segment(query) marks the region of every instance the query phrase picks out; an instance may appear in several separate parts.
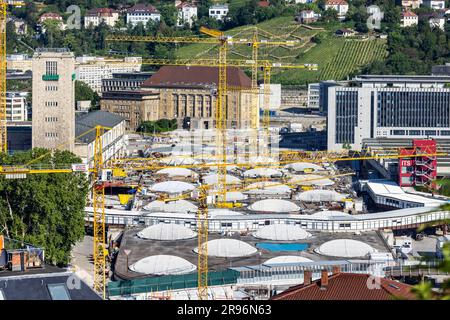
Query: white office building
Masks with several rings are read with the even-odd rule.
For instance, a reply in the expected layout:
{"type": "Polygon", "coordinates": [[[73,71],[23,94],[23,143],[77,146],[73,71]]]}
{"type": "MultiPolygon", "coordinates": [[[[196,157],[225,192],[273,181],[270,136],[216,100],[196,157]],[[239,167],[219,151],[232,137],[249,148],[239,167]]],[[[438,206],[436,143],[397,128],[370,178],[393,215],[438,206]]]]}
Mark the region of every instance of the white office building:
{"type": "Polygon", "coordinates": [[[31,117],[31,109],[27,100],[28,92],[6,92],[6,120],[9,122],[18,122],[29,121],[31,117]]]}

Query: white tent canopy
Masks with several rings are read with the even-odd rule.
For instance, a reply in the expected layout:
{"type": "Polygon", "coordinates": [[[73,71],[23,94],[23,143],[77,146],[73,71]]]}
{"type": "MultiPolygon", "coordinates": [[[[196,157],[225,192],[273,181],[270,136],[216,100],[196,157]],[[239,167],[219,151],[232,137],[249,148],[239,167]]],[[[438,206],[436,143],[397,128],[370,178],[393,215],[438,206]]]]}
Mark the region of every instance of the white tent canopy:
{"type": "Polygon", "coordinates": [[[306,174],[304,175],[294,175],[289,181],[290,184],[306,185],[325,186],[333,185],[334,183],[332,180],[323,176],[314,174],[306,174]]]}
{"type": "Polygon", "coordinates": [[[189,228],[177,224],[169,223],[162,223],[150,226],[138,232],[137,236],[143,239],[156,240],[164,240],[168,241],[188,239],[195,237],[196,233],[189,228]]]}
{"type": "Polygon", "coordinates": [[[326,242],[314,250],[317,253],[326,256],[339,257],[352,258],[361,257],[365,257],[371,253],[377,252],[377,250],[365,243],[360,241],[349,239],[337,239],[326,242]]]}
{"type": "Polygon", "coordinates": [[[237,192],[226,192],[226,201],[240,201],[244,200],[248,198],[247,195],[244,194],[240,192],[235,191],[237,192]]]}
{"type": "Polygon", "coordinates": [[[244,177],[248,178],[267,177],[281,177],[282,173],[278,170],[270,168],[254,168],[256,169],[251,169],[246,171],[243,173],[244,177]]]}
{"type": "Polygon", "coordinates": [[[261,200],[256,202],[249,206],[249,209],[253,211],[266,212],[286,213],[289,212],[296,212],[300,210],[300,207],[294,203],[286,200],[274,199],[264,199],[266,200],[261,200]]]}
{"type": "Polygon", "coordinates": [[[313,260],[300,256],[286,255],[284,256],[280,256],[269,259],[263,263],[266,265],[277,264],[291,264],[307,262],[312,262],[313,260]]]}
{"type": "MultiPolygon", "coordinates": [[[[218,174],[212,174],[205,176],[203,179],[205,184],[211,185],[212,184],[218,184],[218,174]]],[[[229,184],[237,184],[241,183],[241,180],[238,178],[227,174],[226,177],[226,183],[229,184]]]]}
{"type": "Polygon", "coordinates": [[[188,261],[182,258],[176,256],[170,255],[154,255],[142,259],[131,265],[129,268],[131,270],[139,273],[157,275],[175,275],[186,274],[192,272],[196,270],[196,266],[188,261]]]}
{"type": "Polygon", "coordinates": [[[346,199],[347,195],[341,194],[333,190],[309,190],[311,191],[306,191],[299,194],[298,200],[304,201],[307,202],[323,202],[342,201],[345,197],[346,199]]]}
{"type": "Polygon", "coordinates": [[[312,163],[300,162],[296,162],[298,163],[292,163],[285,166],[286,169],[289,169],[298,172],[304,172],[305,170],[309,171],[310,170],[314,172],[317,171],[323,170],[324,169],[320,166],[312,163]]]}
{"type": "Polygon", "coordinates": [[[245,193],[252,194],[289,194],[291,191],[290,187],[286,185],[273,181],[260,181],[262,182],[258,182],[250,184],[246,189],[245,193]]]}
{"type": "Polygon", "coordinates": [[[179,212],[181,213],[196,212],[198,208],[193,204],[190,202],[182,199],[180,200],[165,202],[160,200],[156,200],[150,203],[143,207],[143,209],[152,212],[179,212]]]}
{"type": "Polygon", "coordinates": [[[193,185],[189,183],[180,181],[167,181],[163,182],[157,183],[152,186],[151,186],[150,190],[154,192],[160,192],[172,194],[176,194],[191,191],[197,188],[193,185]]]}
{"type": "Polygon", "coordinates": [[[339,211],[320,211],[311,215],[312,217],[323,220],[329,220],[335,217],[339,217],[343,218],[348,217],[352,217],[347,213],[339,211]]]}
{"type": "MultiPolygon", "coordinates": [[[[208,256],[223,257],[231,258],[234,257],[243,257],[251,255],[257,252],[257,249],[249,244],[235,239],[217,239],[209,241],[207,244],[208,248],[208,256]]],[[[198,248],[194,248],[194,252],[198,253],[198,248]]]]}
{"type": "Polygon", "coordinates": [[[257,230],[253,235],[257,238],[269,240],[280,241],[289,241],[300,240],[308,238],[312,235],[298,226],[283,224],[273,224],[271,225],[265,226],[257,230]]]}
{"type": "Polygon", "coordinates": [[[156,172],[156,174],[163,175],[167,175],[170,177],[188,177],[192,176],[197,178],[198,174],[191,170],[186,168],[172,167],[174,168],[165,168],[160,170],[156,172]]]}

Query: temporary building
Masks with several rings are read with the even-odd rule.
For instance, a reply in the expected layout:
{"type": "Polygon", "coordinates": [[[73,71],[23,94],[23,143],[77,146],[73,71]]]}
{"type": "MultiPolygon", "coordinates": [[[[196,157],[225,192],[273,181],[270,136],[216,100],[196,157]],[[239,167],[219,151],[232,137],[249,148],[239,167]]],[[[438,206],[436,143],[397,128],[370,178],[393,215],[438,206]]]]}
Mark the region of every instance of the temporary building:
{"type": "Polygon", "coordinates": [[[285,166],[286,169],[289,169],[296,172],[301,172],[310,171],[314,172],[319,171],[324,169],[320,166],[312,163],[298,162],[296,163],[292,163],[285,166]]]}
{"type": "Polygon", "coordinates": [[[317,219],[326,220],[330,220],[330,219],[339,217],[340,218],[351,218],[352,216],[347,213],[339,211],[320,211],[311,215],[311,217],[313,217],[317,219]]]}
{"type": "Polygon", "coordinates": [[[341,194],[333,190],[309,190],[311,191],[306,191],[299,194],[298,199],[299,200],[306,202],[323,202],[342,201],[348,195],[341,194]]]}
{"type": "Polygon", "coordinates": [[[246,189],[245,193],[252,194],[290,194],[291,190],[289,186],[272,181],[260,181],[262,182],[258,182],[250,184],[246,189]]]}
{"type": "Polygon", "coordinates": [[[280,256],[269,259],[263,263],[266,265],[281,264],[291,264],[307,262],[313,262],[313,260],[300,256],[286,255],[284,256],[280,256]]]}
{"type": "Polygon", "coordinates": [[[267,177],[281,177],[283,173],[278,170],[270,168],[254,168],[256,169],[251,169],[244,172],[244,177],[248,178],[267,177]]]}
{"type": "MultiPolygon", "coordinates": [[[[257,252],[257,249],[249,244],[239,240],[233,239],[216,239],[207,242],[208,250],[208,256],[223,257],[228,258],[239,257],[243,257],[251,255],[257,252]]],[[[198,253],[198,248],[194,248],[194,252],[198,253]]]]}
{"type": "Polygon", "coordinates": [[[159,192],[173,194],[177,194],[194,190],[196,187],[193,185],[189,183],[180,181],[167,181],[163,182],[157,183],[152,186],[151,186],[150,190],[154,192],[159,192]]]}
{"type": "Polygon", "coordinates": [[[160,200],[156,200],[150,203],[143,207],[144,210],[152,212],[177,212],[181,213],[196,212],[198,208],[190,202],[182,199],[180,200],[165,202],[160,200]]]}
{"type": "Polygon", "coordinates": [[[310,174],[307,174],[303,175],[294,175],[289,181],[290,184],[306,185],[325,186],[333,185],[334,183],[332,180],[327,178],[320,175],[310,174]]]}
{"type": "Polygon", "coordinates": [[[276,199],[264,199],[266,200],[261,200],[256,202],[249,206],[249,209],[253,211],[264,212],[274,212],[279,213],[296,212],[300,210],[300,207],[298,206],[294,203],[286,200],[276,199]]]}
{"type": "Polygon", "coordinates": [[[156,240],[166,240],[166,241],[187,239],[195,237],[196,233],[189,228],[177,224],[169,223],[162,223],[150,226],[138,232],[137,236],[143,239],[156,240]]]}
{"type": "Polygon", "coordinates": [[[162,169],[156,172],[157,175],[166,175],[170,177],[196,177],[199,175],[198,174],[191,170],[186,168],[170,167],[172,168],[168,168],[162,169]]]}
{"type": "Polygon", "coordinates": [[[325,256],[338,257],[352,258],[361,257],[365,257],[372,253],[377,252],[377,250],[365,243],[360,241],[349,239],[337,239],[326,242],[314,250],[317,253],[325,256]]]}
{"type": "MultiPolygon", "coordinates": [[[[218,184],[218,174],[212,174],[205,176],[203,179],[205,184],[210,184],[208,185],[214,184],[218,184]]],[[[238,184],[242,181],[238,178],[227,174],[226,177],[226,183],[229,184],[238,184]]]]}
{"type": "Polygon", "coordinates": [[[192,272],[196,270],[196,266],[183,258],[171,255],[155,255],[144,258],[129,266],[129,269],[135,272],[146,274],[157,275],[177,275],[186,274],[192,272]]]}
{"type": "Polygon", "coordinates": [[[258,229],[253,235],[257,238],[269,240],[280,241],[289,241],[300,240],[308,238],[312,235],[306,231],[298,226],[283,224],[272,224],[258,229]]]}

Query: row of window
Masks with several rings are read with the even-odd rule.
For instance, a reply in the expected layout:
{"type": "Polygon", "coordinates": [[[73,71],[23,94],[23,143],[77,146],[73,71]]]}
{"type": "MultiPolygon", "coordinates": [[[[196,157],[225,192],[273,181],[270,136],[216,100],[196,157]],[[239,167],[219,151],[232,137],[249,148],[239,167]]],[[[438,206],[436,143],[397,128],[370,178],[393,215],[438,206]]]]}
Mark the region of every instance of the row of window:
{"type": "Polygon", "coordinates": [[[45,104],[46,107],[56,107],[58,106],[58,102],[56,101],[46,101],[45,104]]]}
{"type": "Polygon", "coordinates": [[[58,133],[54,132],[46,132],[45,135],[46,138],[56,138],[58,137],[58,133]]]}
{"type": "Polygon", "coordinates": [[[52,85],[49,85],[45,86],[45,91],[58,91],[58,86],[52,85]]]}
{"type": "Polygon", "coordinates": [[[397,135],[402,136],[406,135],[415,136],[423,136],[421,135],[428,136],[439,136],[437,135],[444,136],[450,136],[450,130],[400,130],[396,129],[398,130],[390,130],[390,134],[393,135],[397,135]]]}
{"type": "Polygon", "coordinates": [[[45,122],[57,122],[58,120],[58,118],[56,117],[45,117],[45,122]]]}

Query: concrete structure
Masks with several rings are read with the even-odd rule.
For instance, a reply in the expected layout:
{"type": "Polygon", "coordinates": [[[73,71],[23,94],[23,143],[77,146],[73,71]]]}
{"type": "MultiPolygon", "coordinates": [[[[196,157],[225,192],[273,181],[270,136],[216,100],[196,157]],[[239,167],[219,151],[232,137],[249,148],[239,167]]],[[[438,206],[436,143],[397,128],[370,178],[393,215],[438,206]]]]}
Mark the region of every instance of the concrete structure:
{"type": "Polygon", "coordinates": [[[345,19],[345,16],[349,9],[349,7],[348,3],[344,0],[327,0],[324,6],[325,10],[332,9],[336,10],[338,14],[339,19],[341,20],[345,19]]]}
{"type": "Polygon", "coordinates": [[[127,72],[125,73],[113,73],[111,78],[102,79],[102,90],[101,88],[102,96],[105,92],[114,91],[126,91],[139,90],[143,82],[149,78],[155,73],[153,72],[127,72]]]}
{"type": "MultiPolygon", "coordinates": [[[[275,113],[280,110],[281,102],[281,84],[270,84],[270,92],[269,105],[269,109],[271,112],[275,112],[275,113]]],[[[261,110],[265,108],[264,103],[264,84],[261,84],[260,87],[259,102],[260,108],[261,110]]]]}
{"type": "Polygon", "coordinates": [[[311,83],[309,84],[308,85],[308,100],[307,104],[308,108],[319,109],[320,91],[320,87],[319,83],[311,83]]]}
{"type": "Polygon", "coordinates": [[[144,121],[154,121],[159,119],[159,95],[157,92],[147,91],[113,91],[104,93],[100,102],[100,109],[112,113],[122,116],[125,120],[127,131],[136,131],[141,123],[144,121]]]}
{"type": "MultiPolygon", "coordinates": [[[[163,66],[149,79],[142,84],[142,90],[147,90],[159,93],[159,108],[158,119],[177,119],[179,128],[194,129],[211,129],[215,127],[216,96],[218,76],[218,68],[212,67],[163,66]]],[[[228,93],[228,99],[226,116],[227,120],[226,128],[245,129],[250,129],[252,92],[244,90],[235,90],[230,87],[251,89],[251,80],[243,71],[237,68],[229,67],[227,71],[228,93]]]]}
{"type": "Polygon", "coordinates": [[[445,9],[445,1],[443,0],[423,0],[423,6],[431,8],[435,10],[445,9]]]}
{"type": "Polygon", "coordinates": [[[142,65],[142,57],[126,57],[122,59],[111,59],[102,57],[86,56],[76,57],[76,79],[84,82],[89,85],[90,88],[99,94],[102,92],[102,80],[111,78],[114,73],[127,73],[140,72],[142,65]]]}
{"type": "Polygon", "coordinates": [[[32,60],[28,55],[24,54],[14,54],[10,55],[7,55],[7,70],[13,70],[23,72],[31,71],[32,69],[32,60]]]}
{"type": "Polygon", "coordinates": [[[113,28],[119,19],[119,12],[113,9],[107,8],[93,8],[95,9],[88,10],[85,15],[84,20],[84,24],[85,28],[96,27],[103,23],[113,28]]]}
{"type": "Polygon", "coordinates": [[[376,250],[366,243],[355,240],[347,239],[337,239],[326,242],[319,247],[315,249],[315,252],[322,255],[336,257],[352,258],[363,257],[367,257],[371,253],[377,252],[376,250]]]}
{"type": "Polygon", "coordinates": [[[181,2],[181,3],[176,6],[176,7],[178,11],[177,26],[181,27],[187,24],[191,27],[195,19],[197,19],[197,6],[187,2],[181,2]]]}
{"type": "Polygon", "coordinates": [[[158,10],[152,5],[137,4],[132,7],[126,11],[126,20],[127,24],[131,24],[133,27],[140,23],[141,23],[145,26],[150,21],[158,22],[161,20],[161,16],[158,10]]]}
{"type": "Polygon", "coordinates": [[[102,138],[103,161],[116,158],[123,157],[125,153],[125,120],[120,116],[110,113],[102,111],[95,111],[89,113],[80,115],[76,117],[76,136],[84,135],[76,141],[74,153],[80,157],[82,161],[92,167],[94,162],[95,142],[95,129],[86,135],[85,133],[99,125],[104,127],[111,128],[103,133],[102,138]]]}
{"type": "Polygon", "coordinates": [[[209,17],[218,20],[224,20],[227,15],[229,11],[228,3],[223,5],[214,5],[209,8],[209,17]]]}
{"type": "Polygon", "coordinates": [[[176,256],[168,255],[156,255],[154,256],[147,257],[138,261],[129,267],[132,271],[140,273],[156,275],[177,275],[184,274],[192,272],[196,270],[196,266],[184,259],[176,256]]]}
{"type": "Polygon", "coordinates": [[[366,83],[364,78],[360,87],[334,87],[328,88],[328,150],[334,151],[343,149],[343,146],[348,144],[353,150],[361,150],[363,139],[370,138],[405,138],[410,137],[418,139],[430,137],[438,139],[450,136],[450,130],[447,130],[450,125],[450,88],[442,88],[450,81],[450,77],[416,76],[406,77],[386,76],[375,76],[366,83]],[[389,83],[392,83],[394,87],[390,87],[389,83]]]}
{"type": "Polygon", "coordinates": [[[32,106],[32,144],[33,148],[37,147],[53,149],[57,148],[61,148],[73,151],[74,147],[75,131],[75,63],[74,55],[66,49],[37,49],[33,57],[32,106]]]}
{"type": "Polygon", "coordinates": [[[31,107],[29,102],[27,99],[28,92],[6,92],[6,120],[12,122],[20,122],[27,121],[31,120],[31,107]]]}
{"type": "Polygon", "coordinates": [[[401,13],[401,23],[403,27],[408,27],[412,26],[417,25],[419,20],[418,15],[411,11],[405,11],[401,13]]]}

